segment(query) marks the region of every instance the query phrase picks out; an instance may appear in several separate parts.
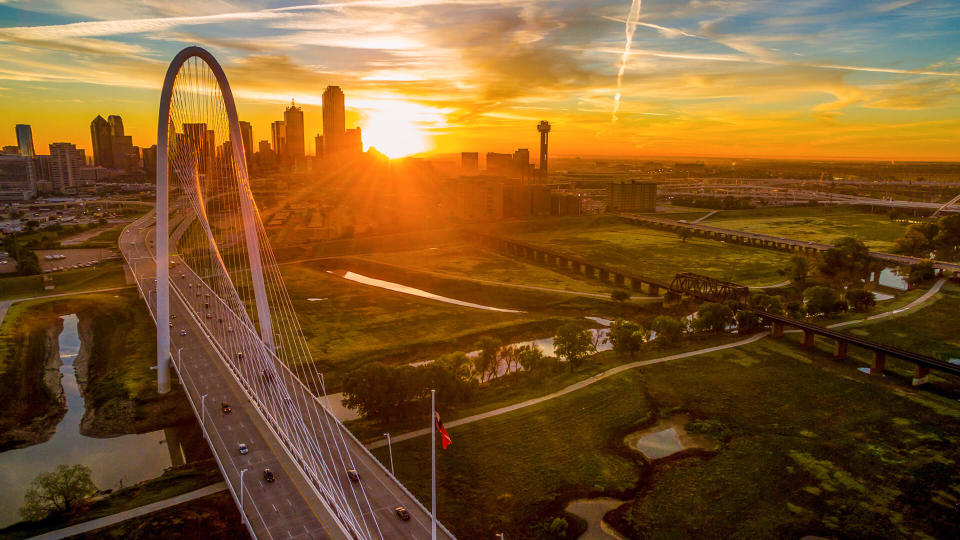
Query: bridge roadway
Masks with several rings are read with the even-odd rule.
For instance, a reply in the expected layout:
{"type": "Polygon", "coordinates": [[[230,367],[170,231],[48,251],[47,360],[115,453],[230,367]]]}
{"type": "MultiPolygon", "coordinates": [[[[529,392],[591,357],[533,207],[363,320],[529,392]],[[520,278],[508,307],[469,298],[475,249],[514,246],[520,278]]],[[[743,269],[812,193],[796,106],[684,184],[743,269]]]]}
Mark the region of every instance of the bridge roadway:
{"type": "MultiPolygon", "coordinates": [[[[243,483],[244,504],[241,510],[247,517],[250,529],[257,538],[346,538],[333,521],[332,513],[285,445],[267,417],[249,400],[244,388],[233,374],[228,352],[221,349],[215,335],[200,322],[204,298],[184,293],[185,282],[194,284],[186,292],[206,285],[184,265],[179,265],[171,273],[170,310],[174,324],[171,333],[172,362],[199,418],[209,434],[208,443],[215,454],[237,504],[240,498],[240,471],[245,468],[243,483]],[[262,479],[265,467],[277,474],[277,481],[269,484],[262,479]],[[230,403],[233,413],[223,414],[220,410],[221,400],[230,403]],[[249,449],[248,455],[240,455],[237,447],[242,441],[249,449]],[[179,336],[181,330],[187,330],[187,336],[179,336]]],[[[430,513],[344,428],[344,440],[357,470],[383,538],[430,539],[430,513]],[[403,522],[394,515],[393,507],[404,505],[411,512],[411,521],[403,522]]],[[[153,242],[153,211],[125,228],[120,241],[121,249],[136,277],[153,315],[155,296],[153,242]]],[[[311,399],[320,403],[288,370],[279,370],[295,400],[311,399]]],[[[304,413],[311,416],[306,423],[313,425],[334,419],[317,417],[329,414],[323,407],[307,408],[304,413]]],[[[350,501],[356,515],[369,515],[370,510],[363,501],[350,501]]],[[[438,524],[438,538],[455,538],[442,525],[438,524]]],[[[328,463],[342,463],[338,457],[327,453],[328,463]]],[[[239,320],[222,323],[240,330],[239,320]]],[[[346,475],[344,466],[334,472],[346,475]]]]}
{"type": "MultiPolygon", "coordinates": [[[[683,222],[666,218],[624,213],[618,216],[629,222],[651,228],[675,231],[681,229],[688,229],[721,240],[725,240],[763,247],[770,247],[801,251],[824,251],[833,247],[832,245],[798,240],[757,233],[753,233],[710,226],[700,223],[683,222]]],[[[916,257],[871,251],[870,256],[878,260],[899,265],[907,265],[929,260],[916,257]]],[[[960,263],[937,261],[932,261],[934,268],[956,275],[960,275],[960,263]]]]}

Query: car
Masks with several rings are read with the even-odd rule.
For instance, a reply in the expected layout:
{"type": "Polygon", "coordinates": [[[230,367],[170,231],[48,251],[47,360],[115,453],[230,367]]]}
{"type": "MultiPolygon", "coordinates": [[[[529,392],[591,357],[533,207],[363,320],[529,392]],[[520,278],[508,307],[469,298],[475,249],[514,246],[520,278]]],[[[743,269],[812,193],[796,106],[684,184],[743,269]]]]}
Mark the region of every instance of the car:
{"type": "Polygon", "coordinates": [[[181,330],[180,332],[180,336],[185,336],[187,335],[187,331],[185,330],[181,330]]]}
{"type": "Polygon", "coordinates": [[[349,479],[354,482],[359,482],[360,478],[359,474],[357,470],[351,468],[346,471],[349,479]]]}
{"type": "Polygon", "coordinates": [[[207,313],[206,316],[207,319],[212,319],[213,317],[211,313],[207,313]]]}
{"type": "Polygon", "coordinates": [[[271,483],[275,481],[275,476],[273,472],[268,468],[264,470],[264,480],[269,483],[271,483]]]}
{"type": "Polygon", "coordinates": [[[192,282],[191,284],[190,282],[188,285],[189,288],[192,288],[193,286],[192,282]]]}
{"type": "Polygon", "coordinates": [[[394,507],[394,511],[398,518],[404,521],[409,521],[411,517],[409,511],[405,507],[401,506],[394,507]]]}
{"type": "Polygon", "coordinates": [[[221,405],[221,409],[224,414],[229,414],[232,410],[231,406],[226,402],[222,402],[221,405]]]}
{"type": "Polygon", "coordinates": [[[237,361],[242,361],[243,359],[243,353],[241,352],[237,352],[236,355],[237,361]]]}
{"type": "Polygon", "coordinates": [[[172,314],[170,315],[171,319],[176,319],[177,317],[177,315],[176,314],[172,314]]]}
{"type": "Polygon", "coordinates": [[[239,443],[239,447],[238,447],[240,455],[244,455],[248,453],[248,449],[246,445],[243,443],[239,443]]]}
{"type": "Polygon", "coordinates": [[[228,332],[233,332],[232,327],[228,326],[227,331],[228,332]]]}
{"type": "Polygon", "coordinates": [[[170,328],[173,328],[174,327],[174,323],[172,322],[170,322],[169,325],[170,328]]]}

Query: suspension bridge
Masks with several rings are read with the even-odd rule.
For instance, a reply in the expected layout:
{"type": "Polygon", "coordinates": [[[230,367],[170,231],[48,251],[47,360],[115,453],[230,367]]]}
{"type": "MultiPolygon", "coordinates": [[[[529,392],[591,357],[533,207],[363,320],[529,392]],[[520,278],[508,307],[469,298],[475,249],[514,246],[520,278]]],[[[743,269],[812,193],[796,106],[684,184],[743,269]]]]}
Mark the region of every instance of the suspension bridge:
{"type": "Polygon", "coordinates": [[[203,48],[189,47],[178,53],[169,66],[162,90],[158,125],[157,196],[155,209],[126,228],[120,238],[121,251],[157,326],[157,391],[171,391],[171,365],[192,408],[252,538],[417,538],[454,538],[441,524],[435,524],[430,513],[324,406],[326,391],[322,374],[317,372],[249,187],[247,166],[234,100],[225,74],[216,59],[203,48]],[[400,505],[408,512],[406,521],[395,510],[400,505]]]}

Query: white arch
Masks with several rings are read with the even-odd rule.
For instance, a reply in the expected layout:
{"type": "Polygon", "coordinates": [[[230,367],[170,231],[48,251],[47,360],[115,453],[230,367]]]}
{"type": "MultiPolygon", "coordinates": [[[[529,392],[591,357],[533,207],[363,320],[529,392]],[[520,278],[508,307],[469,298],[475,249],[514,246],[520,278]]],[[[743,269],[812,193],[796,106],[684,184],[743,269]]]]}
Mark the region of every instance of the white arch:
{"type": "MultiPolygon", "coordinates": [[[[193,46],[184,49],[175,56],[168,68],[162,89],[158,122],[157,183],[156,214],[157,224],[155,233],[157,293],[156,297],[157,329],[157,356],[158,392],[162,394],[170,390],[169,371],[170,347],[169,322],[169,270],[168,145],[170,108],[174,83],[182,65],[190,58],[197,57],[205,62],[216,78],[225,106],[233,149],[232,156],[238,172],[238,189],[245,238],[261,338],[269,349],[273,351],[273,332],[270,312],[265,285],[255,218],[255,208],[249,186],[245,156],[234,99],[226,77],[218,61],[205,49],[193,46]]],[[[218,249],[215,244],[210,249],[218,249]]]]}
{"type": "Polygon", "coordinates": [[[930,217],[938,217],[940,213],[950,206],[959,202],[960,202],[960,195],[958,195],[937,209],[930,217]]]}

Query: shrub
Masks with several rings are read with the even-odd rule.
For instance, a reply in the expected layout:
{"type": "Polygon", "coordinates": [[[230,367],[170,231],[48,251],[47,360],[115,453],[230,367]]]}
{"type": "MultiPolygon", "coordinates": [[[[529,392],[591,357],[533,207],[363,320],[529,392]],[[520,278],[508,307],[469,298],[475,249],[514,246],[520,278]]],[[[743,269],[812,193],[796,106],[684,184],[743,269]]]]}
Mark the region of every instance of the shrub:
{"type": "Polygon", "coordinates": [[[876,303],[875,297],[871,292],[861,289],[847,291],[846,300],[852,310],[856,312],[863,312],[868,311],[874,307],[876,303]]]}

